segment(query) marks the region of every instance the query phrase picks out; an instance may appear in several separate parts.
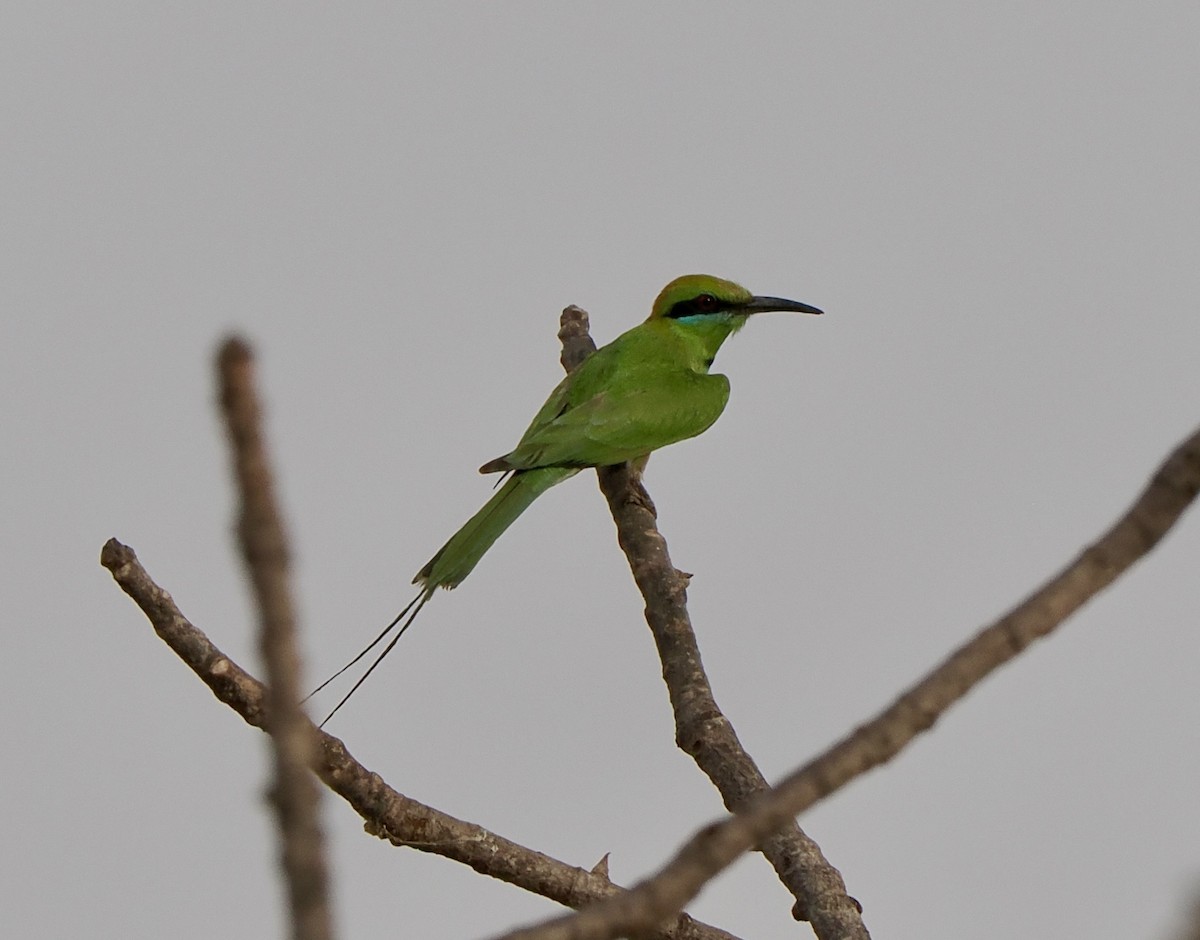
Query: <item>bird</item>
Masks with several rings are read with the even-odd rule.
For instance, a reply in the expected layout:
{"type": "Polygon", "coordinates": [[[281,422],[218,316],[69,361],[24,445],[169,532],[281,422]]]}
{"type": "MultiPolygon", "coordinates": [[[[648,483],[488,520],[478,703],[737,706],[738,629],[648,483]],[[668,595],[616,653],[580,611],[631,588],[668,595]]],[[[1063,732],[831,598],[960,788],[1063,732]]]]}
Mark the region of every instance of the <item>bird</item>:
{"type": "Polygon", "coordinates": [[[641,468],[652,451],[703,433],[719,418],[729,400],[730,386],[727,377],[710,371],[719,348],[754,315],[767,312],[822,313],[817,307],[784,298],[755,295],[741,285],[712,275],[692,274],[675,278],[659,292],[647,319],[599,349],[568,374],[551,393],[512,450],[481,465],[480,474],[503,473],[495,495],[450,538],[414,576],[419,593],[364,650],[309,695],[314,695],[357,663],[402,622],[397,634],[321,724],[332,718],[390,652],[438,588],[452,589],[460,585],[500,536],[541,494],[584,469],[633,462],[641,468]]]}

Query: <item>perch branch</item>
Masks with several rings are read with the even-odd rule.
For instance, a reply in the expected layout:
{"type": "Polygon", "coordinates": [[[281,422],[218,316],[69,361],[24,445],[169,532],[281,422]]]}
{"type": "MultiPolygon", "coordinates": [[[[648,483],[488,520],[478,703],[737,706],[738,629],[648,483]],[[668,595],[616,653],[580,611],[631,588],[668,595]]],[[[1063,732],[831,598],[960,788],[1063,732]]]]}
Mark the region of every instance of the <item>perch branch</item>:
{"type": "MultiPolygon", "coordinates": [[[[769,784],[719,708],[704,669],[686,604],[687,577],[672,565],[665,540],[657,528],[654,506],[635,471],[627,466],[599,468],[599,483],[616,523],[619,544],[626,555],[636,583],[646,602],[645,615],[660,655],[664,678],[675,717],[677,746],[689,754],[717,788],[730,812],[737,811],[756,795],[769,790],[769,784]]],[[[766,835],[759,847],[795,899],[794,916],[809,921],[820,940],[868,938],[858,902],[848,896],[839,871],[826,860],[818,846],[791,818],[766,835]]],[[[588,334],[588,314],[573,305],[563,311],[559,335],[563,345],[562,364],[569,372],[597,348],[588,334]]]]}

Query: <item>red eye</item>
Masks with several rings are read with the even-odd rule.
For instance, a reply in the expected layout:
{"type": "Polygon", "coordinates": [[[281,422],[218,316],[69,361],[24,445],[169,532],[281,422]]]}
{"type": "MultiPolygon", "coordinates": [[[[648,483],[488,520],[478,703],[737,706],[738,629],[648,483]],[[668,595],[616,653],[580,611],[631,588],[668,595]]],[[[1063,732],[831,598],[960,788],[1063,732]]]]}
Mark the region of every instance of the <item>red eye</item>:
{"type": "Polygon", "coordinates": [[[711,312],[716,310],[718,306],[718,302],[714,295],[705,293],[698,296],[695,300],[695,308],[703,312],[711,312]]]}

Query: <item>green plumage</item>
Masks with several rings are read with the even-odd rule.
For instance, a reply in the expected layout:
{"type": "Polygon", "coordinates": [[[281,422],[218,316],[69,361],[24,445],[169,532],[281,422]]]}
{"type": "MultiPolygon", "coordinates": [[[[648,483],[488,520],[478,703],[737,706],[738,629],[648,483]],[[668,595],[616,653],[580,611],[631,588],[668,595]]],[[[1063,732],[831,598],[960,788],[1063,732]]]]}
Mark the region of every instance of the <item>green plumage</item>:
{"type": "Polygon", "coordinates": [[[461,583],[495,541],[535,499],[552,486],[577,473],[578,468],[547,467],[515,473],[476,514],[462,526],[422,569],[413,580],[422,584],[424,593],[431,594],[436,587],[454,588],[461,583]]]}
{"type": "Polygon", "coordinates": [[[709,371],[719,347],[755,313],[773,311],[820,313],[815,307],[774,297],[757,297],[735,283],[706,275],[687,275],[669,283],[658,296],[648,319],[595,352],[559,384],[541,408],[513,450],[482,465],[482,473],[502,472],[513,474],[478,512],[468,520],[415,576],[421,592],[372,643],[337,675],[357,662],[403,619],[399,632],[336,708],[335,712],[388,653],[438,587],[453,588],[462,582],[505,530],[544,492],[584,468],[644,460],[652,451],[702,433],[720,416],[730,396],[727,377],[709,371]]]}
{"type": "Polygon", "coordinates": [[[512,451],[481,466],[481,472],[513,472],[513,476],[480,511],[459,530],[413,579],[429,594],[437,587],[454,588],[466,577],[487,550],[535,498],[582,468],[618,464],[647,457],[651,451],[700,434],[713,424],[727,405],[730,387],[727,377],[709,371],[720,345],[754,313],[764,310],[818,311],[805,305],[773,298],[757,298],[737,284],[707,275],[689,275],[672,281],[658,296],[649,318],[594,353],[556,387],[512,451]]]}

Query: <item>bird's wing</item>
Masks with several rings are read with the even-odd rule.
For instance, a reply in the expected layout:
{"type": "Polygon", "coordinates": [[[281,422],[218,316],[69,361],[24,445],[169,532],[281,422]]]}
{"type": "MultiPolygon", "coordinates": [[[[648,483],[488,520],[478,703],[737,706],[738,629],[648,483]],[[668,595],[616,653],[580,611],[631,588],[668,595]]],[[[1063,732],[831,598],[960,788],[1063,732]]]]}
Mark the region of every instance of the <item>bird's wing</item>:
{"type": "MultiPolygon", "coordinates": [[[[532,468],[547,465],[532,456],[538,445],[529,445],[568,413],[583,408],[595,408],[590,404],[609,383],[616,362],[612,343],[594,353],[557,385],[532,420],[512,452],[487,462],[479,470],[484,473],[532,468]]],[[[584,465],[569,462],[561,465],[584,465]]],[[[581,416],[572,420],[578,421],[581,416]]]]}
{"type": "Polygon", "coordinates": [[[568,400],[557,414],[531,426],[516,449],[504,458],[509,467],[519,470],[550,466],[594,466],[614,464],[638,458],[658,448],[700,433],[713,423],[723,408],[728,394],[728,386],[723,377],[711,376],[682,388],[678,383],[628,383],[618,387],[608,387],[574,406],[568,400]]]}

